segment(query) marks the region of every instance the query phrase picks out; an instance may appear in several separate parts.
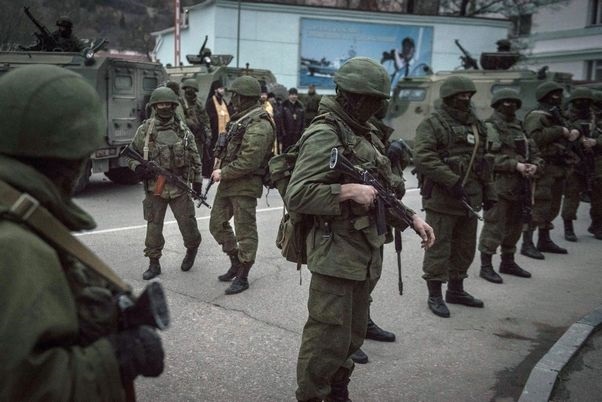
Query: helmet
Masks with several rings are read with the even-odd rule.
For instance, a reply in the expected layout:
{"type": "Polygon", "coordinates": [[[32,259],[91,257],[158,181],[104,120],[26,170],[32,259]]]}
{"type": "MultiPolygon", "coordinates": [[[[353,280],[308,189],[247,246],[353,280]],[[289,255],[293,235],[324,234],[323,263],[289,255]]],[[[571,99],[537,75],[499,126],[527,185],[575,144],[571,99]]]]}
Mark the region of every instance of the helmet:
{"type": "Polygon", "coordinates": [[[181,87],[182,89],[189,88],[195,89],[197,92],[199,89],[198,83],[195,79],[191,78],[189,79],[187,79],[182,82],[181,87]]]}
{"type": "Polygon", "coordinates": [[[255,78],[250,76],[243,75],[243,76],[236,78],[232,83],[229,89],[230,92],[236,93],[242,96],[251,97],[255,97],[259,98],[261,94],[261,89],[259,81],[255,78]]]}
{"type": "Polygon", "coordinates": [[[441,98],[445,98],[461,93],[469,92],[474,94],[476,92],[476,88],[472,80],[466,77],[460,76],[450,76],[444,80],[440,88],[440,92],[439,93],[441,98]]]}
{"type": "Polygon", "coordinates": [[[66,16],[62,16],[58,18],[56,22],[56,26],[62,26],[68,28],[72,28],[73,23],[72,22],[70,18],[66,16]]]}
{"type": "Polygon", "coordinates": [[[572,91],[568,101],[572,102],[576,100],[588,100],[592,102],[594,101],[594,98],[592,92],[589,88],[579,87],[577,88],[576,88],[572,91]]]}
{"type": "Polygon", "coordinates": [[[592,93],[593,99],[596,104],[602,103],[602,91],[598,90],[593,90],[592,93]]]}
{"type": "Polygon", "coordinates": [[[173,90],[167,87],[157,87],[152,93],[149,101],[149,105],[152,106],[158,103],[171,103],[179,105],[179,100],[177,96],[173,91],[173,90]]]}
{"type": "Polygon", "coordinates": [[[334,76],[334,81],[339,88],[348,92],[385,98],[390,98],[391,82],[388,74],[384,68],[373,60],[366,57],[354,57],[345,62],[337,71],[334,76]]]}
{"type": "Polygon", "coordinates": [[[538,101],[541,101],[548,95],[552,92],[557,91],[562,91],[563,89],[558,83],[551,81],[547,81],[537,86],[535,94],[538,101]]]}
{"type": "Polygon", "coordinates": [[[0,119],[3,129],[0,138],[0,153],[13,156],[75,160],[85,158],[105,143],[106,123],[103,117],[102,106],[95,90],[78,74],[60,67],[47,65],[32,65],[18,68],[4,75],[0,80],[0,119]]]}
{"type": "Polygon", "coordinates": [[[522,101],[517,91],[513,89],[509,88],[504,88],[494,93],[490,106],[495,107],[500,101],[505,100],[512,100],[518,102],[518,108],[520,108],[522,104],[522,101]]]}

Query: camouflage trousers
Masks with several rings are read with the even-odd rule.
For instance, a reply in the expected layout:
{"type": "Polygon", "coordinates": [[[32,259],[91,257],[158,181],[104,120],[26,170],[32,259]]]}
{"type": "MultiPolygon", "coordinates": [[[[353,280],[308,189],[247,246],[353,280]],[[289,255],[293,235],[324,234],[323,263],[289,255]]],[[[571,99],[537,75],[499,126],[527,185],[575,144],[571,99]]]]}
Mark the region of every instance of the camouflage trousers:
{"type": "Polygon", "coordinates": [[[535,202],[533,206],[533,217],[532,224],[536,227],[546,230],[550,230],[554,228],[552,222],[559,214],[567,175],[569,171],[568,167],[550,164],[545,166],[543,176],[537,179],[535,187],[535,202]]]}
{"type": "Polygon", "coordinates": [[[586,178],[583,174],[579,174],[577,171],[573,171],[568,177],[564,189],[564,196],[562,204],[562,210],[561,214],[563,220],[577,220],[577,211],[580,203],[581,193],[587,190],[586,178]]]}
{"type": "Polygon", "coordinates": [[[477,234],[477,218],[467,215],[459,216],[440,213],[426,209],[426,221],[433,229],[438,239],[432,247],[425,251],[423,262],[423,279],[445,282],[451,279],[463,279],[467,277],[467,271],[473,260],[475,254],[477,234]]]}
{"type": "Polygon", "coordinates": [[[501,246],[501,254],[514,254],[516,251],[516,244],[521,237],[523,225],[521,221],[522,211],[522,201],[513,201],[501,198],[496,204],[484,214],[484,220],[485,222],[480,234],[478,250],[482,253],[491,254],[495,254],[498,247],[501,246]]]}
{"type": "Polygon", "coordinates": [[[241,262],[255,262],[258,245],[258,237],[256,221],[256,215],[257,199],[249,196],[233,196],[229,197],[221,195],[219,186],[211,210],[209,226],[210,232],[225,253],[229,254],[238,248],[238,256],[241,262]],[[233,216],[234,221],[235,233],[229,222],[233,216]]]}
{"type": "Polygon", "coordinates": [[[168,204],[171,209],[176,220],[184,241],[185,248],[195,248],[199,246],[202,240],[195,217],[195,210],[194,203],[187,194],[171,199],[165,199],[150,192],[147,192],[143,204],[143,210],[144,218],[147,222],[147,228],[144,255],[150,258],[160,258],[165,242],[162,231],[166,212],[168,204]]]}
{"type": "Polygon", "coordinates": [[[351,374],[354,364],[350,357],[363,343],[367,326],[370,285],[370,280],[356,281],[312,273],[308,302],[309,316],[303,330],[297,365],[297,380],[298,388],[296,392],[297,400],[303,401],[315,398],[322,400],[330,393],[330,385],[336,381],[342,381],[351,374]]]}

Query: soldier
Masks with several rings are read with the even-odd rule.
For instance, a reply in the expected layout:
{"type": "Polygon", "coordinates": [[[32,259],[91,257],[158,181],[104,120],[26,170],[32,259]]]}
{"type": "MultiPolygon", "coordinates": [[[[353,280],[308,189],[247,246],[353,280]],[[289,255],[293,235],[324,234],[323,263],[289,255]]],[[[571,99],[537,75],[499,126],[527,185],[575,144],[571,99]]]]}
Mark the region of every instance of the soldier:
{"type": "Polygon", "coordinates": [[[595,139],[596,143],[593,148],[595,165],[594,178],[592,185],[591,205],[590,214],[592,222],[588,230],[597,240],[602,240],[602,91],[593,91],[593,98],[594,100],[593,109],[595,116],[595,133],[592,137],[595,139]]]}
{"type": "Polygon", "coordinates": [[[314,84],[309,84],[307,95],[303,96],[301,100],[305,108],[304,112],[305,116],[305,127],[308,127],[313,119],[317,115],[319,104],[321,99],[321,95],[318,95],[314,84]]]}
{"type": "Polygon", "coordinates": [[[101,104],[95,90],[78,75],[63,68],[39,65],[22,67],[8,73],[0,79],[0,116],[4,131],[0,138],[0,299],[0,354],[2,361],[0,372],[0,401],[30,400],[125,401],[133,380],[139,375],[156,377],[162,372],[164,355],[160,338],[148,325],[126,330],[117,327],[117,292],[125,284],[115,275],[111,281],[103,279],[98,264],[79,262],[89,251],[69,232],[93,229],[96,225],[92,217],[74,204],[71,197],[76,183],[91,153],[105,143],[105,123],[101,104]]]}
{"type": "Polygon", "coordinates": [[[544,259],[543,252],[566,254],[567,250],[556,245],[550,238],[550,230],[554,228],[552,222],[560,211],[561,201],[567,175],[577,159],[575,154],[569,150],[570,143],[576,140],[580,133],[576,130],[569,130],[560,110],[563,88],[556,83],[551,81],[540,84],[536,89],[536,97],[539,102],[538,107],[526,115],[524,121],[524,127],[528,138],[532,138],[538,148],[545,163],[545,168],[536,181],[535,190],[535,202],[533,208],[533,223],[529,229],[523,233],[523,242],[520,254],[533,258],[544,259]],[[532,236],[535,227],[539,227],[539,236],[536,249],[533,245],[532,236]]]}
{"type": "Polygon", "coordinates": [[[561,215],[564,223],[564,236],[567,241],[576,242],[578,239],[574,231],[573,220],[577,219],[577,212],[582,195],[590,197],[591,186],[595,169],[594,162],[594,156],[592,147],[596,146],[595,139],[590,137],[596,135],[594,117],[592,112],[593,96],[591,90],[587,88],[576,88],[570,95],[568,103],[568,120],[569,128],[580,131],[581,139],[580,143],[575,145],[579,148],[580,161],[570,172],[567,179],[565,189],[561,215]]]}
{"type": "Polygon", "coordinates": [[[239,293],[249,288],[248,277],[249,271],[254,263],[258,246],[258,238],[256,222],[256,213],[257,199],[261,197],[263,189],[263,178],[267,172],[267,164],[272,154],[271,150],[275,138],[273,121],[259,104],[260,84],[254,77],[243,76],[234,80],[229,90],[232,94],[232,103],[237,112],[233,115],[227,127],[226,145],[216,156],[218,163],[210,178],[219,183],[211,212],[209,227],[212,235],[230,259],[231,265],[226,273],[217,277],[221,282],[233,281],[225,293],[229,295],[239,293]],[[234,217],[235,234],[228,222],[234,217]]]}
{"type": "Polygon", "coordinates": [[[485,304],[464,290],[463,282],[474,257],[477,237],[477,220],[473,211],[490,209],[497,199],[491,180],[490,170],[486,158],[486,127],[472,112],[470,100],[476,91],[474,83],[466,77],[453,76],[444,80],[440,88],[441,105],[417,127],[413,160],[421,179],[421,190],[423,205],[426,211],[426,221],[432,226],[439,239],[432,248],[426,251],[423,262],[423,270],[428,289],[428,306],[435,315],[449,317],[450,313],[442,297],[441,287],[443,282],[449,282],[444,300],[450,303],[482,308],[485,304]]]}
{"type": "MultiPolygon", "coordinates": [[[[354,159],[360,160],[384,182],[388,184],[391,173],[389,162],[372,144],[382,145],[366,121],[382,106],[382,101],[390,96],[390,82],[386,71],[372,59],[357,57],[346,62],[335,74],[336,99],[322,97],[319,112],[324,118],[315,120],[304,134],[298,158],[285,195],[285,202],[291,211],[307,215],[315,221],[308,235],[307,250],[308,267],[312,274],[308,303],[309,317],[303,331],[297,367],[297,399],[301,401],[348,400],[348,383],[354,365],[350,357],[361,346],[366,333],[368,313],[370,283],[380,276],[382,261],[380,251],[385,239],[383,235],[378,235],[374,218],[376,191],[372,186],[347,182],[341,174],[329,168],[331,149],[335,147],[344,153],[348,148],[354,159]]],[[[412,217],[414,226],[421,235],[424,247],[429,247],[434,240],[432,229],[414,213],[412,217]]],[[[399,224],[391,219],[390,224],[399,224]]]]}
{"type": "Polygon", "coordinates": [[[209,156],[206,149],[211,146],[211,135],[209,119],[203,104],[197,97],[198,91],[198,82],[194,79],[185,79],[180,87],[184,90],[184,96],[180,98],[180,103],[182,107],[186,124],[194,135],[198,153],[202,160],[209,156]]]}
{"type": "MultiPolygon", "coordinates": [[[[186,125],[176,114],[176,108],[181,104],[172,90],[166,87],[159,87],[153,91],[149,103],[153,110],[154,117],[145,120],[137,130],[130,147],[148,160],[154,161],[161,167],[179,176],[188,183],[192,183],[193,190],[202,192],[201,162],[195,143],[195,138],[186,125]]],[[[177,221],[187,252],[181,264],[181,271],[188,271],[192,268],[201,240],[201,236],[197,226],[194,204],[188,193],[171,183],[165,181],[165,176],[157,176],[153,170],[135,160],[129,159],[129,166],[144,182],[145,198],[143,202],[143,214],[147,224],[144,255],[149,258],[149,267],[143,274],[143,280],[152,279],[161,273],[160,259],[165,242],[162,232],[166,210],[169,205],[177,221]]]]}
{"type": "Polygon", "coordinates": [[[494,94],[490,105],[495,111],[485,123],[487,128],[487,151],[495,155],[494,170],[494,182],[499,201],[484,214],[485,223],[480,234],[479,249],[481,256],[481,264],[480,277],[494,283],[503,283],[502,277],[495,272],[492,265],[492,256],[501,245],[501,262],[498,270],[502,273],[528,278],[532,275],[513,261],[517,242],[521,236],[523,223],[530,224],[532,201],[531,184],[534,176],[543,165],[543,160],[538,157],[538,152],[532,140],[526,138],[521,123],[516,117],[516,111],[521,108],[522,102],[517,92],[511,89],[502,89],[494,94]]]}
{"type": "Polygon", "coordinates": [[[79,52],[83,50],[83,46],[81,42],[72,32],[73,23],[69,17],[62,16],[57,19],[56,24],[58,29],[51,33],[51,37],[55,44],[49,43],[45,43],[41,41],[30,47],[24,48],[25,50],[42,51],[52,51],[75,52],[79,52]]]}

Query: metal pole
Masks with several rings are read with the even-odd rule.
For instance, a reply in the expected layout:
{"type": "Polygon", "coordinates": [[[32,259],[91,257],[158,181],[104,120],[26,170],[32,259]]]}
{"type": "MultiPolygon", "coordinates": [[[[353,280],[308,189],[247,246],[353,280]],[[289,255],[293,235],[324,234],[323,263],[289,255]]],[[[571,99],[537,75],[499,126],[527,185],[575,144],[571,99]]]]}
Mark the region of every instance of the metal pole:
{"type": "Polygon", "coordinates": [[[181,44],[181,31],[180,33],[181,23],[180,4],[180,0],[174,0],[174,66],[179,68],[180,64],[181,56],[180,58],[181,44]]]}
{"type": "Polygon", "coordinates": [[[236,66],[238,69],[239,65],[240,43],[240,29],[241,21],[240,23],[241,9],[241,0],[238,0],[238,7],[237,28],[237,41],[236,62],[236,66]]]}

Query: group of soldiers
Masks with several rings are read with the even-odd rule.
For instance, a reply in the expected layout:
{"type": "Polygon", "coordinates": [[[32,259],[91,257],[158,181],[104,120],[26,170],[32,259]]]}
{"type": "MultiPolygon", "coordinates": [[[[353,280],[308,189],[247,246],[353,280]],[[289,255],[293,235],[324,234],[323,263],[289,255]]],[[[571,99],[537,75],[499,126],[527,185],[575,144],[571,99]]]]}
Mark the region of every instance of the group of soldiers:
{"type": "MultiPolygon", "coordinates": [[[[478,244],[481,255],[481,278],[500,284],[503,278],[493,269],[492,257],[501,246],[500,273],[526,277],[531,275],[515,262],[516,244],[523,234],[522,254],[539,259],[543,253],[567,253],[549,238],[565,194],[563,213],[566,240],[577,240],[572,225],[581,195],[590,193],[592,223],[589,231],[602,240],[602,149],[600,96],[583,89],[573,90],[566,113],[562,107],[562,87],[547,81],[536,89],[540,105],[519,122],[520,94],[508,88],[496,93],[492,101],[493,115],[484,122],[476,117],[470,103],[477,89],[469,79],[455,75],[444,80],[440,90],[441,103],[417,128],[413,159],[419,176],[425,219],[404,205],[403,147],[382,120],[392,86],[385,68],[367,57],[349,59],[335,74],[336,96],[321,98],[316,115],[295,144],[295,161],[283,199],[287,211],[304,217],[307,266],[312,276],[309,288],[308,311],[297,362],[297,401],[348,401],[348,385],[363,339],[392,340],[394,336],[370,321],[370,295],[381,275],[384,244],[393,240],[392,232],[412,227],[425,250],[423,268],[430,310],[439,317],[450,317],[449,303],[481,308],[485,304],[464,289],[464,279],[477,249],[478,212],[483,208],[485,222],[478,244]],[[334,168],[337,155],[374,179],[368,183],[334,168]],[[537,246],[532,242],[535,227],[540,231],[537,246]]],[[[122,316],[135,298],[117,276],[86,253],[85,247],[68,232],[94,228],[94,220],[71,201],[72,191],[88,156],[103,142],[105,124],[96,92],[77,74],[52,66],[29,66],[10,72],[0,79],[0,101],[11,106],[0,109],[6,135],[0,136],[0,263],[5,281],[0,281],[1,335],[0,399],[131,400],[136,376],[158,376],[163,370],[164,353],[158,333],[144,322],[128,326],[122,316]],[[119,297],[128,294],[129,305],[119,297]]],[[[274,154],[278,125],[261,100],[263,90],[257,79],[243,75],[229,85],[231,108],[225,110],[224,87],[216,83],[204,108],[212,102],[218,119],[212,123],[199,99],[195,80],[182,82],[183,96],[171,86],[159,87],[151,94],[149,118],[140,125],[129,148],[141,158],[129,158],[129,166],[144,183],[143,211],[147,226],[144,252],[150,262],[142,278],[152,279],[161,273],[160,259],[165,241],[161,232],[167,206],[172,209],[187,249],[180,267],[183,272],[192,269],[201,242],[193,199],[203,201],[203,159],[208,147],[213,151],[208,183],[218,183],[208,230],[228,257],[230,266],[217,280],[231,282],[225,294],[236,294],[249,289],[248,274],[257,257],[256,205],[268,176],[268,162],[274,154]],[[219,127],[215,142],[211,126],[219,127]]]]}

